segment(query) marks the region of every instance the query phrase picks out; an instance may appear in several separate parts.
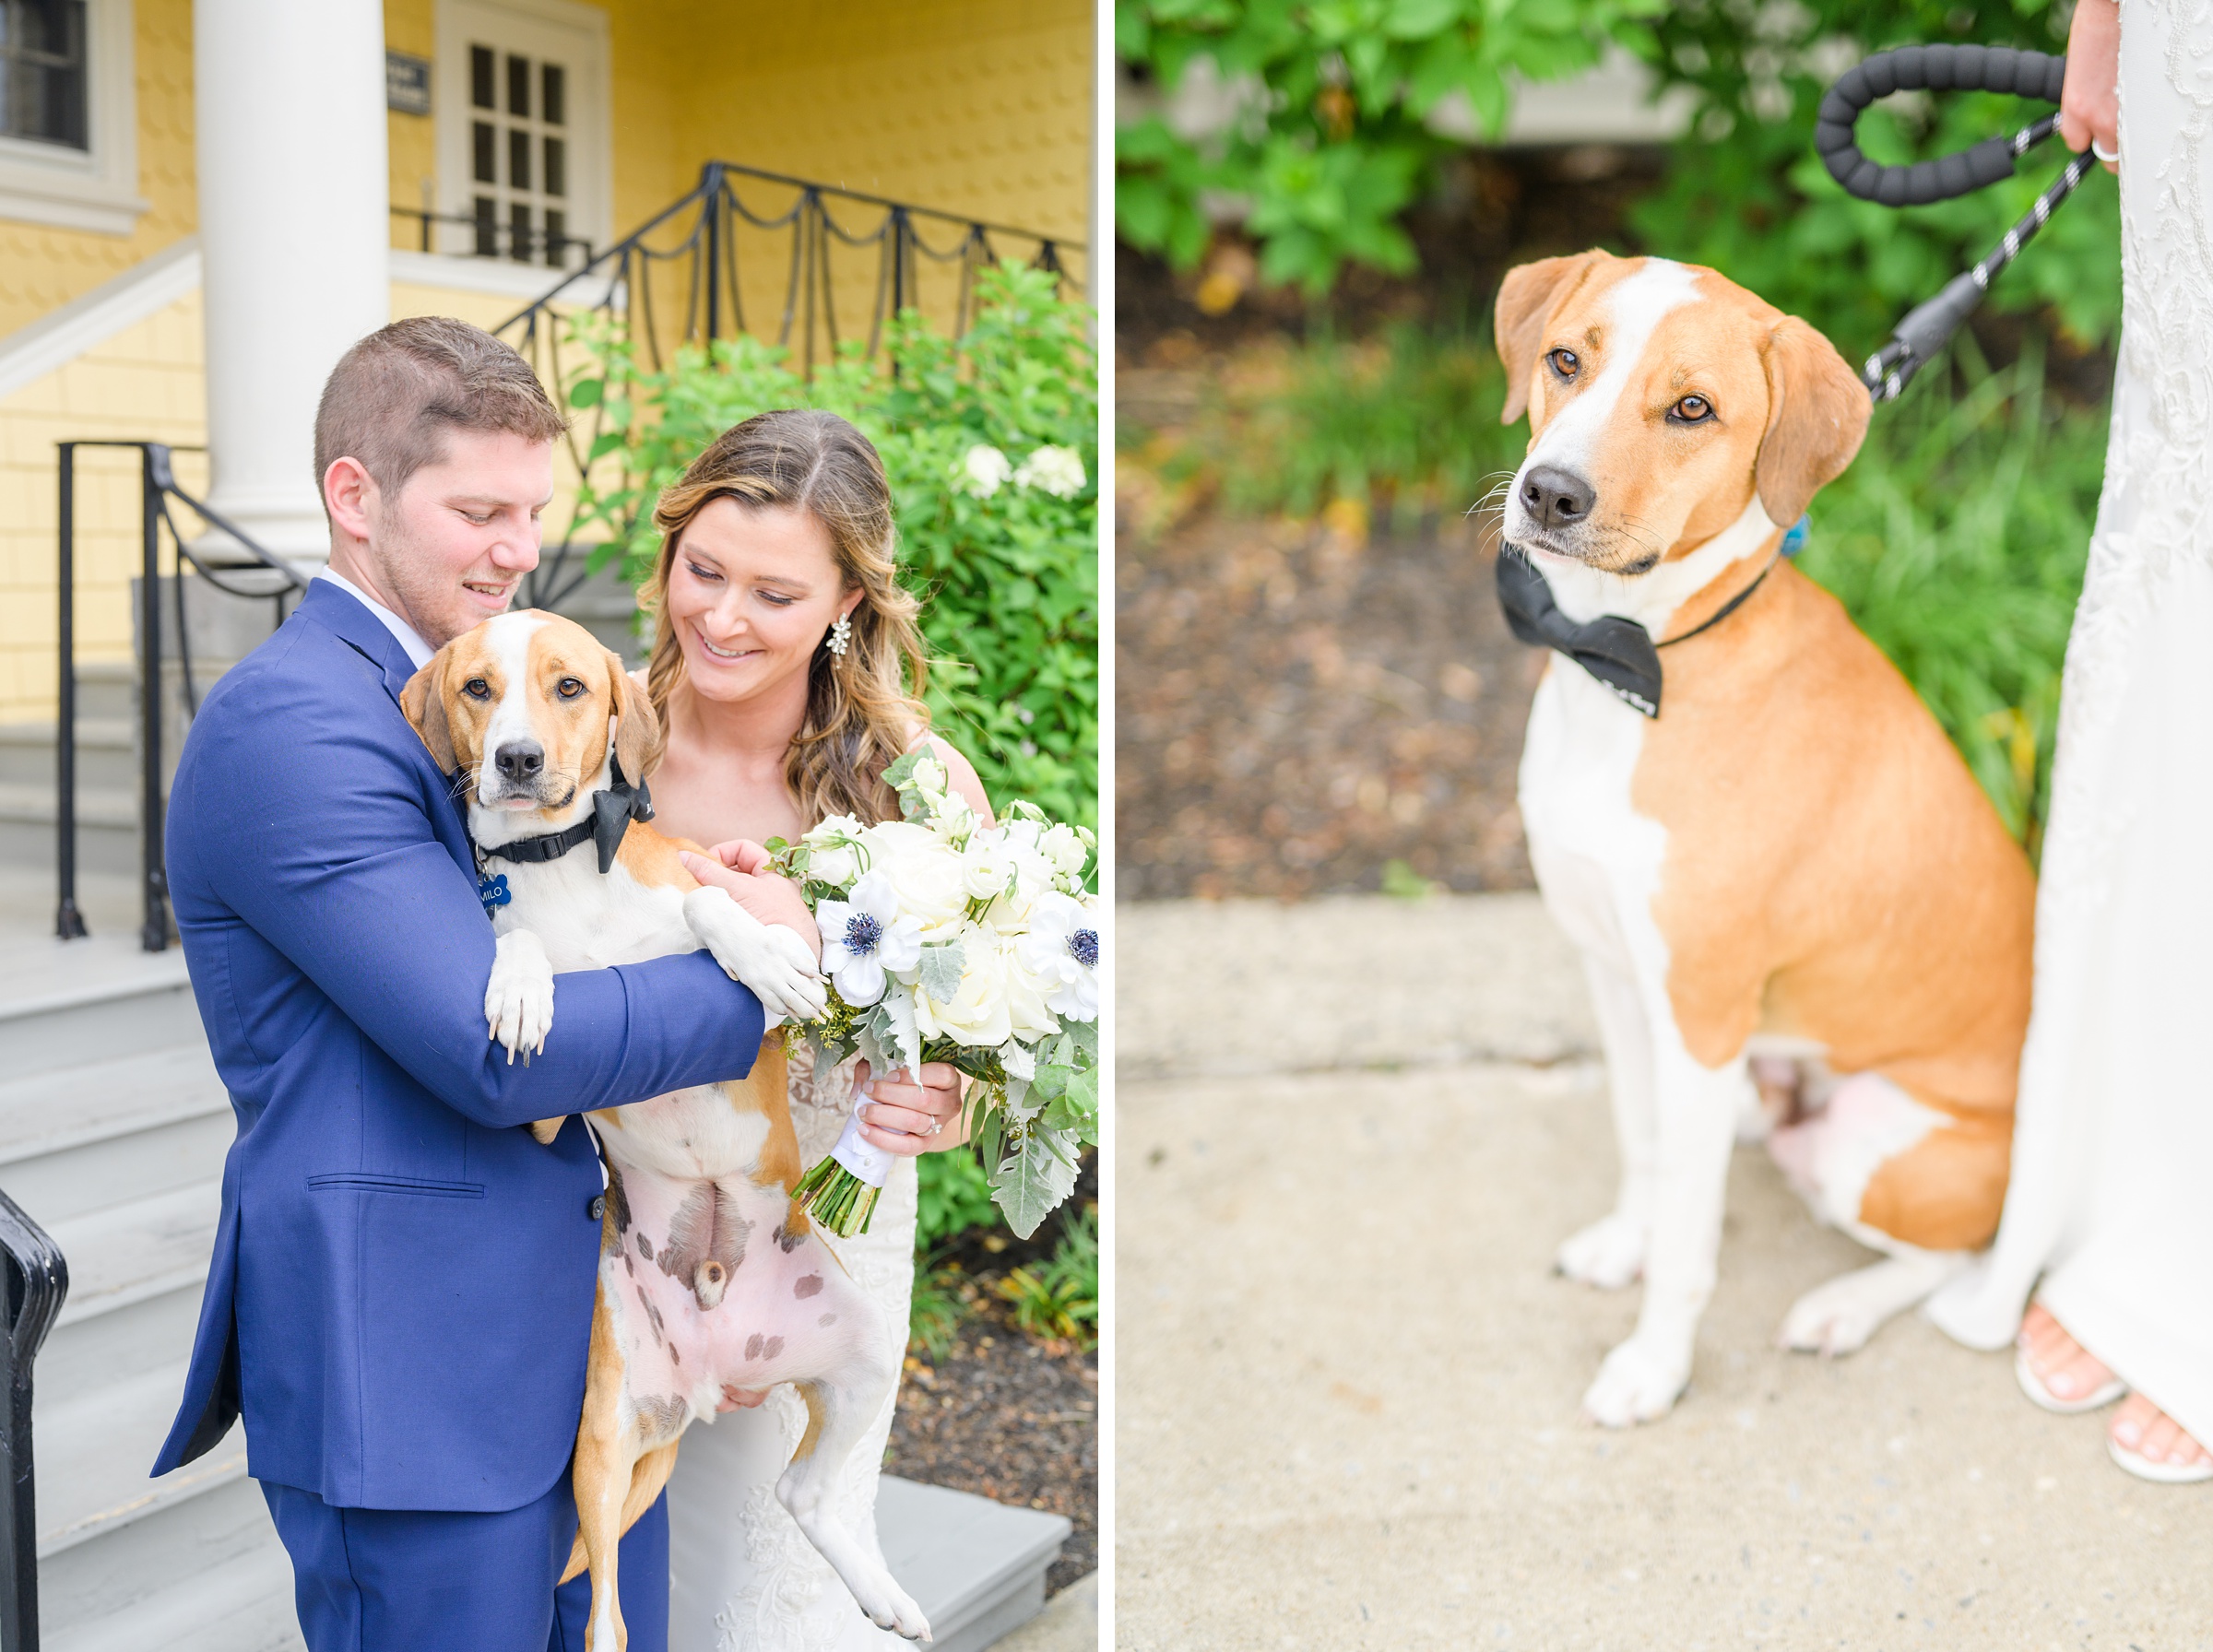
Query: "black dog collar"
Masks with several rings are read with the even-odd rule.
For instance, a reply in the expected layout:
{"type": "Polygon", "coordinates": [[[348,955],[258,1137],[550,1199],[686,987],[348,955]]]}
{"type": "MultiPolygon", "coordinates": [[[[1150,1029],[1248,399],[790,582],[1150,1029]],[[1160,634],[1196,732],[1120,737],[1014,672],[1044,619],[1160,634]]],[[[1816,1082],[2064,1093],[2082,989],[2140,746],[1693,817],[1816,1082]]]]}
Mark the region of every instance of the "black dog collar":
{"type": "Polygon", "coordinates": [[[648,789],[643,783],[633,786],[623,778],[619,759],[610,754],[610,786],[593,793],[591,813],[562,832],[525,838],[494,846],[478,845],[479,855],[520,864],[550,863],[589,840],[596,843],[598,872],[607,874],[631,821],[648,822],[654,818],[648,789]]]}

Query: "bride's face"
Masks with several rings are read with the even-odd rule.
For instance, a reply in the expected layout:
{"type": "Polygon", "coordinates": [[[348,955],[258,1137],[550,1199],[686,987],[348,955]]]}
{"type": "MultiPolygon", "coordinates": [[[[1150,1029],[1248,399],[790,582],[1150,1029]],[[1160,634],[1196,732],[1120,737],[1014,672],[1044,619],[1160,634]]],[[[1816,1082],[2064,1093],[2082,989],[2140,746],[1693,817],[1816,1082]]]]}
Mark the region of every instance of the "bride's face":
{"type": "Polygon", "coordinates": [[[782,507],[749,508],[725,497],[707,503],[683,531],[669,572],[666,603],[693,690],[704,699],[723,702],[751,700],[802,682],[834,620],[858,604],[862,592],[845,587],[828,530],[813,513],[782,507]]]}

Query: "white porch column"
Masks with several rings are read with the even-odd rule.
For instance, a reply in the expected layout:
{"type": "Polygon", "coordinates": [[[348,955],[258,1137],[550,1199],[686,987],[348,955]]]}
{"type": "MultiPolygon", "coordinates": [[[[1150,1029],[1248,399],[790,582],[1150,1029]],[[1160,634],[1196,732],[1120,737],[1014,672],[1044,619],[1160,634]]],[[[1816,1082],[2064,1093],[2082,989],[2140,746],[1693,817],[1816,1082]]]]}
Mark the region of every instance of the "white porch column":
{"type": "Polygon", "coordinates": [[[313,422],[323,383],[345,348],[389,320],[388,181],[382,3],[371,0],[195,0],[194,9],[199,221],[205,269],[206,364],[213,505],[271,552],[312,567],[325,558],[329,539],[313,466],[313,422]]]}

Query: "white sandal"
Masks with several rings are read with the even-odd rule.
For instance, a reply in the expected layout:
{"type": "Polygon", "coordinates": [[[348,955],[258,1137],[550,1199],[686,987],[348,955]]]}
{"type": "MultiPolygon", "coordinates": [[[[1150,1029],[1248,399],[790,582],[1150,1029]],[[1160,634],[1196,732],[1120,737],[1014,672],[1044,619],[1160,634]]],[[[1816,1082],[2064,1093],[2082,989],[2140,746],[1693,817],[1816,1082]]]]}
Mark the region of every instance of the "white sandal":
{"type": "Polygon", "coordinates": [[[2128,1386],[2116,1375],[2089,1394],[2077,1398],[2065,1398],[2052,1392],[2031,1367],[2025,1348],[2016,1351],[2015,1372],[2021,1389],[2031,1401],[2047,1411],[2060,1415],[2077,1415],[2097,1410],[2124,1398],[2128,1392],[2128,1386]]]}
{"type": "Polygon", "coordinates": [[[2156,1461],[2123,1446],[2109,1434],[2107,1439],[2109,1453],[2117,1466],[2132,1476],[2149,1482],[2170,1485],[2197,1483],[2213,1480],[2213,1460],[2201,1460],[2188,1464],[2156,1461]]]}

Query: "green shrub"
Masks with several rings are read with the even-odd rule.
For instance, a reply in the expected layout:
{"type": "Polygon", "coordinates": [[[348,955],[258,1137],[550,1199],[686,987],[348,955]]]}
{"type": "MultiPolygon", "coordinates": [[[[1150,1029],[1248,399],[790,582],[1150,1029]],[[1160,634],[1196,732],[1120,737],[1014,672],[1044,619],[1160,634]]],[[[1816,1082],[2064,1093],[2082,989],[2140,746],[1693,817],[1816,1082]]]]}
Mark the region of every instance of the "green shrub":
{"type": "Polygon", "coordinates": [[[918,1258],[910,1302],[910,1348],[934,1363],[941,1362],[951,1351],[961,1327],[975,1314],[976,1287],[958,1266],[929,1267],[918,1258]]]}
{"type": "Polygon", "coordinates": [[[579,336],[598,369],[570,384],[573,407],[606,406],[610,430],[595,444],[575,531],[606,535],[592,566],[618,559],[633,583],[649,573],[660,545],[649,511],[657,497],[720,431],[758,411],[785,407],[821,407],[853,420],[881,451],[899,521],[901,577],[926,600],[921,623],[933,657],[926,698],[940,729],[973,761],[994,799],[1029,798],[1055,818],[1096,828],[1098,701],[1096,370],[1088,309],[1057,298],[1052,277],[1011,266],[981,274],[971,330],[956,343],[912,311],[890,326],[882,361],[870,362],[855,343],[809,381],[791,368],[785,351],[746,336],[678,352],[664,371],[652,371],[615,332],[581,323],[579,336]],[[1041,447],[1071,448],[1082,460],[1083,485],[1069,498],[1010,478],[987,496],[964,482],[964,458],[976,446],[996,448],[1016,467],[1041,447]]]}
{"type": "Polygon", "coordinates": [[[1085,1349],[1095,1343],[1098,1311],[1098,1247],[1096,1206],[1087,1204],[1081,1213],[1069,1218],[1050,1259],[1039,1266],[1014,1268],[994,1286],[997,1294],[1011,1304],[1017,1325],[1031,1336],[1071,1341],[1085,1349]]]}
{"type": "Polygon", "coordinates": [[[932,1252],[972,1229],[995,1226],[1000,1219],[1000,1209],[993,1201],[988,1175],[973,1150],[925,1153],[917,1160],[918,1199],[917,1246],[918,1253],[932,1252]]]}

